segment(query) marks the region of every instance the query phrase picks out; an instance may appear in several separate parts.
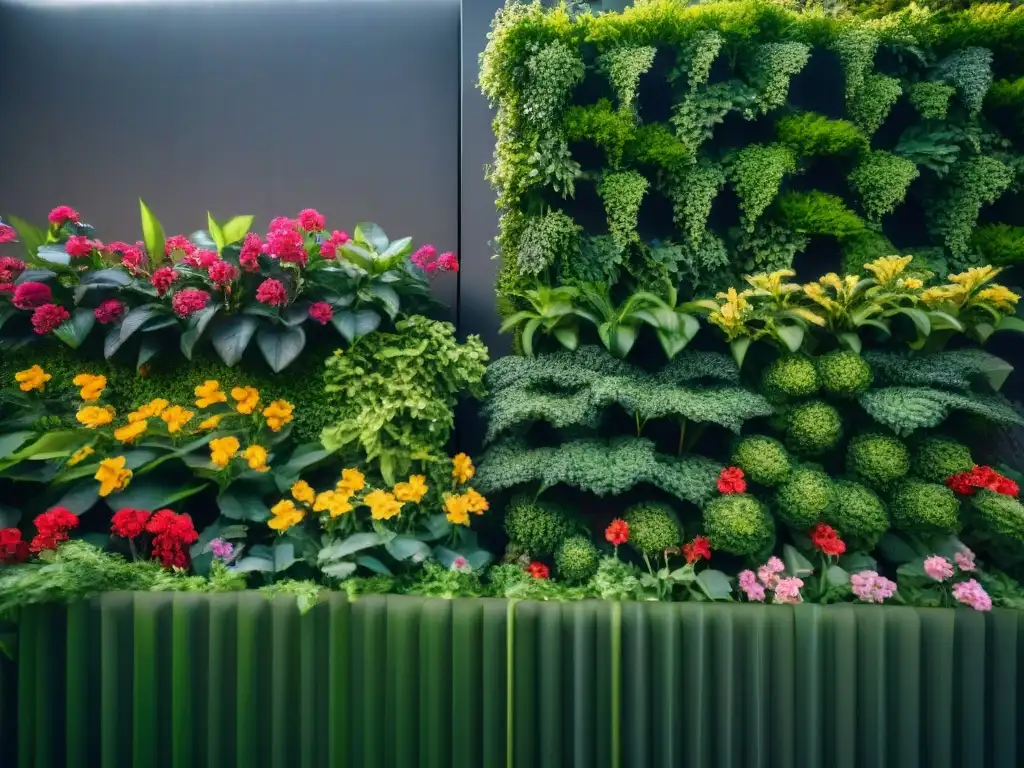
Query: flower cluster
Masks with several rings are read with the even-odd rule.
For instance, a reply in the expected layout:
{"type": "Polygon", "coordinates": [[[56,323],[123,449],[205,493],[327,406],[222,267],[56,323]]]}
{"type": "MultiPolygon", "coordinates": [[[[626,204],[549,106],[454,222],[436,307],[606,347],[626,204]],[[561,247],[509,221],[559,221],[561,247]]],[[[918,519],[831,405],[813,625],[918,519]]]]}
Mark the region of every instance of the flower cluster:
{"type": "Polygon", "coordinates": [[[737,467],[727,467],[721,471],[717,480],[717,488],[720,493],[725,494],[740,494],[746,492],[747,486],[743,470],[737,467]]]}
{"type": "Polygon", "coordinates": [[[111,530],[114,535],[130,540],[134,549],[134,541],[145,533],[152,534],[151,556],[167,568],[187,568],[190,562],[187,547],[199,539],[190,516],[186,514],[177,514],[169,509],[162,509],[152,513],[146,510],[125,508],[117,511],[112,518],[111,530]]]}
{"type": "Polygon", "coordinates": [[[23,562],[29,555],[30,550],[28,542],[24,541],[20,530],[16,528],[8,528],[0,530],[0,564],[11,564],[23,562]]]}
{"type": "Polygon", "coordinates": [[[629,536],[629,525],[625,520],[619,519],[614,519],[607,527],[605,531],[605,539],[616,548],[621,545],[627,543],[629,536]]]}
{"type": "Polygon", "coordinates": [[[473,488],[467,488],[460,493],[455,493],[459,486],[463,486],[471,480],[475,474],[475,468],[470,457],[464,453],[459,453],[453,459],[453,466],[452,473],[453,483],[452,492],[445,494],[444,501],[444,508],[448,521],[454,525],[469,526],[470,522],[470,513],[479,515],[488,510],[489,506],[487,500],[473,488]]]}
{"type": "Polygon", "coordinates": [[[65,507],[57,506],[37,516],[34,521],[38,534],[31,540],[30,549],[33,552],[56,549],[59,544],[69,539],[69,532],[78,526],[79,522],[78,517],[65,507]]]}
{"type": "Polygon", "coordinates": [[[773,592],[773,602],[780,604],[796,604],[803,601],[799,590],[805,585],[799,577],[781,577],[785,570],[785,564],[778,558],[773,556],[766,563],[759,567],[756,574],[751,570],[746,570],[740,573],[738,577],[739,586],[749,601],[756,602],[764,602],[768,592],[773,592]]]}
{"type": "MultiPolygon", "coordinates": [[[[953,563],[945,557],[938,555],[928,556],[923,562],[923,570],[928,577],[939,584],[956,579],[958,569],[963,575],[977,570],[974,552],[965,546],[953,554],[953,563]]],[[[950,593],[955,600],[976,610],[987,611],[992,607],[991,598],[974,578],[952,582],[950,593]]]]}
{"type": "Polygon", "coordinates": [[[682,550],[684,558],[689,565],[697,562],[702,559],[710,560],[711,556],[710,540],[704,536],[697,536],[691,541],[683,545],[682,550]]]}
{"type": "Polygon", "coordinates": [[[852,592],[860,601],[880,604],[894,595],[897,587],[896,583],[880,575],[874,571],[864,571],[850,575],[850,583],[852,592]]]}
{"type": "Polygon", "coordinates": [[[410,259],[414,265],[431,276],[439,272],[457,272],[459,268],[458,260],[453,253],[448,252],[438,255],[435,247],[431,245],[424,245],[414,252],[410,259]]]}
{"type": "Polygon", "coordinates": [[[846,546],[839,536],[836,530],[830,526],[824,523],[819,523],[809,532],[813,547],[827,557],[838,556],[842,554],[846,551],[846,546]]]}
{"type": "Polygon", "coordinates": [[[550,575],[549,567],[540,561],[530,562],[526,569],[527,573],[534,579],[546,580],[549,579],[550,575]]]}
{"type": "Polygon", "coordinates": [[[972,470],[953,475],[946,479],[946,485],[959,495],[973,495],[976,490],[984,489],[1001,494],[1016,497],[1019,493],[1018,484],[990,467],[976,465],[972,470]]]}

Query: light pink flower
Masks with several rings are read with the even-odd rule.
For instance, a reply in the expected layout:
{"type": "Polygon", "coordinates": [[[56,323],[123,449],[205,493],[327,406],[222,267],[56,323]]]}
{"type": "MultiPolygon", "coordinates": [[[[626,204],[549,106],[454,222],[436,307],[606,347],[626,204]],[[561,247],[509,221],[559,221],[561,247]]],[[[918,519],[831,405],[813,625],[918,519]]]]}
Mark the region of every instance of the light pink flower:
{"type": "Polygon", "coordinates": [[[954,554],[954,560],[957,566],[961,571],[970,572],[976,570],[975,553],[966,546],[961,550],[954,554]]]}
{"type": "Polygon", "coordinates": [[[891,598],[895,592],[897,585],[892,581],[884,577],[879,576],[876,571],[863,571],[850,576],[851,587],[854,594],[858,599],[867,602],[881,603],[886,599],[891,598]]]}
{"type": "Polygon", "coordinates": [[[763,586],[757,582],[757,578],[752,570],[744,570],[738,576],[738,580],[739,586],[744,592],[749,601],[763,602],[765,598],[765,590],[763,586]]]}
{"type": "Polygon", "coordinates": [[[769,589],[774,589],[779,580],[778,574],[782,573],[785,569],[784,563],[777,557],[773,556],[763,565],[758,570],[757,576],[763,586],[769,589]]]}
{"type": "Polygon", "coordinates": [[[796,577],[791,577],[779,580],[774,590],[774,602],[782,604],[797,604],[802,602],[802,597],[799,590],[805,584],[802,580],[796,577]]]}
{"type": "Polygon", "coordinates": [[[946,558],[936,555],[927,558],[924,562],[924,569],[927,575],[935,581],[942,582],[952,577],[954,573],[954,567],[946,558]]]}
{"type": "Polygon", "coordinates": [[[981,585],[973,579],[953,585],[952,590],[953,597],[960,602],[978,611],[987,611],[991,609],[992,605],[991,599],[981,585]]]}

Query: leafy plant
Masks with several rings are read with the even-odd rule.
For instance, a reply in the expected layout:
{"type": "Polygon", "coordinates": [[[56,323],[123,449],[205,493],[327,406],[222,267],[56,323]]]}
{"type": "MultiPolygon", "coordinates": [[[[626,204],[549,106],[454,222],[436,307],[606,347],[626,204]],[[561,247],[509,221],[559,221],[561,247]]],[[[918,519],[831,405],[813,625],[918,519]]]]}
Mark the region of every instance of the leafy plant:
{"type": "Polygon", "coordinates": [[[685,232],[691,244],[699,243],[704,235],[713,202],[725,182],[725,173],[721,167],[712,163],[701,162],[693,165],[681,172],[671,176],[667,185],[669,195],[673,203],[674,222],[685,232]]]}
{"type": "Polygon", "coordinates": [[[876,384],[950,388],[967,391],[979,385],[992,391],[998,391],[1013,370],[1013,366],[996,356],[981,349],[957,349],[925,354],[911,354],[881,350],[865,351],[864,357],[873,369],[876,384]]]}
{"type": "Polygon", "coordinates": [[[971,240],[971,244],[981,255],[985,262],[997,265],[1011,265],[1024,263],[1024,227],[1015,226],[999,223],[981,225],[974,228],[971,240]]]}
{"type": "Polygon", "coordinates": [[[618,305],[613,302],[607,285],[593,285],[585,287],[581,292],[581,298],[587,308],[585,316],[595,324],[599,338],[606,348],[616,357],[625,357],[633,347],[643,325],[649,325],[654,330],[667,357],[672,358],[684,348],[699,330],[699,324],[693,313],[697,306],[690,303],[678,304],[678,293],[670,284],[665,286],[667,293],[666,299],[649,291],[634,292],[618,305]]]}
{"type": "Polygon", "coordinates": [[[863,84],[854,99],[848,103],[848,110],[853,122],[869,136],[873,135],[881,126],[902,93],[902,86],[898,79],[884,75],[872,73],[864,75],[863,84]]]}
{"type": "Polygon", "coordinates": [[[956,93],[956,87],[940,82],[920,81],[909,87],[908,94],[911,103],[924,119],[942,120],[946,119],[951,97],[956,93]]]}
{"type": "Polygon", "coordinates": [[[801,233],[832,236],[841,240],[860,233],[865,229],[864,222],[854,213],[847,208],[841,199],[832,195],[815,190],[808,192],[786,192],[778,198],[778,204],[781,215],[791,228],[801,233]]]}
{"type": "Polygon", "coordinates": [[[554,41],[545,45],[535,47],[533,53],[525,61],[526,74],[522,96],[523,100],[522,111],[525,119],[532,121],[538,134],[542,134],[557,124],[568,102],[572,88],[583,79],[585,70],[582,58],[564,42],[554,41]]]}
{"type": "Polygon", "coordinates": [[[715,126],[722,123],[727,114],[736,110],[751,110],[756,98],[757,92],[739,80],[730,80],[705,86],[685,95],[675,107],[671,120],[678,137],[694,155],[705,140],[711,138],[715,126]]]}
{"type": "Polygon", "coordinates": [[[1013,179],[1013,172],[1007,165],[992,157],[982,155],[969,158],[957,164],[952,174],[947,192],[939,198],[930,209],[929,223],[932,230],[942,238],[953,257],[962,257],[968,250],[972,233],[983,205],[994,203],[1009,186],[1013,179]]]}
{"type": "Polygon", "coordinates": [[[567,250],[560,253],[561,260],[558,266],[558,277],[561,282],[580,287],[589,283],[599,283],[613,284],[617,282],[620,270],[626,259],[626,250],[607,235],[581,237],[578,255],[567,250]]]}
{"type": "Polygon", "coordinates": [[[809,243],[808,237],[791,229],[768,222],[761,221],[756,224],[751,232],[742,227],[735,230],[739,234],[735,241],[736,255],[735,259],[742,270],[749,274],[770,273],[792,269],[794,257],[805,249],[809,243]]]}
{"type": "Polygon", "coordinates": [[[912,162],[916,165],[927,168],[941,178],[948,174],[960,156],[961,148],[958,142],[960,134],[953,129],[942,127],[934,128],[926,126],[912,126],[903,133],[894,151],[912,162]]]}
{"type": "Polygon", "coordinates": [[[516,265],[520,275],[537,275],[543,272],[554,263],[573,258],[578,251],[581,228],[568,216],[560,211],[552,211],[544,215],[527,218],[518,242],[516,265]]]}
{"type": "Polygon", "coordinates": [[[565,119],[566,133],[569,140],[576,142],[589,141],[604,150],[609,165],[615,169],[621,165],[623,154],[628,144],[633,140],[635,127],[631,117],[625,117],[615,109],[609,100],[601,99],[596,104],[584,106],[575,106],[569,109],[565,119]]]}
{"type": "Polygon", "coordinates": [[[861,199],[861,203],[869,218],[877,220],[894,211],[903,200],[911,183],[919,176],[919,172],[911,161],[897,155],[882,151],[870,151],[861,157],[858,163],[849,176],[849,180],[861,199]]]}
{"type": "Polygon", "coordinates": [[[755,48],[750,60],[743,65],[752,84],[758,92],[752,105],[745,110],[749,118],[758,112],[764,114],[785,104],[788,95],[790,79],[804,68],[810,57],[810,47],[803,43],[793,41],[764,43],[755,48]]]}
{"type": "Polygon", "coordinates": [[[560,136],[545,136],[539,140],[528,161],[529,170],[527,177],[531,183],[549,187],[564,198],[573,197],[575,193],[575,181],[581,174],[581,167],[573,158],[569,149],[567,140],[560,136]]]}
{"type": "Polygon", "coordinates": [[[648,71],[654,62],[656,50],[653,46],[622,46],[610,50],[597,57],[596,65],[608,78],[618,99],[620,111],[632,114],[635,110],[636,93],[641,75],[648,71]]]}
{"type": "Polygon", "coordinates": [[[665,124],[659,123],[649,123],[637,127],[627,148],[627,156],[637,163],[657,166],[666,171],[673,177],[687,169],[694,161],[696,151],[691,144],[684,141],[665,124]]]}
{"type": "Polygon", "coordinates": [[[678,49],[676,65],[668,76],[670,82],[685,78],[687,86],[691,92],[707,82],[712,67],[719,54],[724,42],[724,38],[719,32],[712,30],[704,30],[696,34],[678,49]]]}
{"type": "Polygon", "coordinates": [[[637,230],[637,219],[641,203],[649,187],[649,181],[636,171],[623,171],[604,174],[596,188],[605,208],[610,236],[619,246],[624,248],[640,239],[637,230]]]}
{"type": "Polygon", "coordinates": [[[902,436],[907,436],[919,429],[936,427],[944,421],[952,411],[957,410],[973,414],[994,423],[1024,425],[1024,420],[1005,399],[997,395],[955,392],[926,387],[893,386],[870,390],[859,398],[860,405],[875,421],[902,436]]]}
{"type": "Polygon", "coordinates": [[[782,145],[762,145],[752,144],[738,151],[729,164],[728,173],[739,199],[742,212],[742,222],[747,231],[753,231],[754,224],[775,198],[779,191],[783,177],[796,170],[796,157],[794,151],[782,145]]]}
{"type": "Polygon", "coordinates": [[[972,114],[980,111],[987,92],[992,83],[992,52],[985,48],[972,46],[955,51],[937,64],[933,73],[937,79],[944,80],[955,86],[964,104],[972,114]]]}
{"type": "Polygon", "coordinates": [[[823,115],[812,112],[803,112],[782,117],[775,126],[779,143],[789,147],[801,156],[815,156],[840,155],[856,152],[867,144],[867,139],[859,128],[849,121],[830,119],[823,115]]]}
{"type": "Polygon", "coordinates": [[[500,328],[500,333],[515,330],[519,337],[523,352],[530,357],[534,354],[535,346],[534,337],[539,329],[547,336],[553,336],[562,346],[574,350],[579,344],[581,318],[594,324],[598,322],[596,317],[578,305],[579,289],[570,285],[553,288],[540,285],[533,289],[527,290],[520,295],[529,305],[529,309],[519,311],[506,318],[500,328]]]}

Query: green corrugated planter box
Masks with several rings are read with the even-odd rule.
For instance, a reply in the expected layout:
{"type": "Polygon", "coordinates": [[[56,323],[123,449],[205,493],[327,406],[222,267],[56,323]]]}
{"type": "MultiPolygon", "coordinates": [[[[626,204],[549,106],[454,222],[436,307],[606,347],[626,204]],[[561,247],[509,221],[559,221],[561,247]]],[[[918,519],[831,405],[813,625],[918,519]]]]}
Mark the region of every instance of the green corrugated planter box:
{"type": "MultiPolygon", "coordinates": [[[[44,606],[25,611],[21,620],[16,684],[18,764],[22,768],[61,766],[143,767],[419,768],[741,768],[1017,768],[1024,765],[1024,723],[1018,697],[1024,675],[1020,614],[864,606],[798,607],[698,604],[531,603],[481,599],[448,601],[405,597],[368,597],[352,602],[338,594],[301,616],[293,600],[250,593],[216,595],[120,593],[69,606],[44,606]]],[[[12,759],[10,696],[0,706],[0,764],[12,759]]],[[[12,669],[0,665],[0,684],[11,694],[12,669]]]]}

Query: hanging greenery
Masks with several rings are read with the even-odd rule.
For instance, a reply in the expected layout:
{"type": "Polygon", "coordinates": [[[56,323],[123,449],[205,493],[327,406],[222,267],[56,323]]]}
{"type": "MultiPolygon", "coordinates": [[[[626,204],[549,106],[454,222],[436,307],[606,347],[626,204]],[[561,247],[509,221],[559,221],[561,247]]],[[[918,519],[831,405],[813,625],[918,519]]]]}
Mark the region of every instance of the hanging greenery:
{"type": "Polygon", "coordinates": [[[597,68],[607,76],[618,99],[620,111],[632,115],[635,111],[636,94],[640,78],[653,64],[657,49],[651,46],[623,46],[607,52],[597,58],[597,68]]]}
{"type": "Polygon", "coordinates": [[[739,198],[742,211],[742,224],[747,231],[752,231],[755,223],[775,198],[778,193],[784,176],[796,170],[796,155],[790,148],[780,145],[761,145],[753,144],[742,149],[733,157],[729,165],[729,178],[739,198]]]}
{"type": "Polygon", "coordinates": [[[936,65],[934,75],[936,79],[943,80],[956,88],[961,100],[972,114],[980,111],[987,92],[992,83],[992,52],[985,48],[973,46],[952,53],[936,65]]]}
{"type": "Polygon", "coordinates": [[[725,174],[721,166],[707,162],[694,165],[682,172],[673,175],[668,182],[668,194],[673,203],[674,216],[676,225],[684,232],[691,243],[698,243],[703,236],[712,204],[725,182],[725,174]]]}
{"type": "Polygon", "coordinates": [[[528,218],[519,241],[516,264],[520,275],[538,275],[558,260],[572,259],[579,250],[579,235],[581,230],[569,216],[559,211],[553,211],[543,216],[528,218]]]}
{"type": "Polygon", "coordinates": [[[604,204],[607,220],[609,233],[613,240],[622,247],[638,241],[637,220],[641,203],[649,187],[649,181],[636,171],[625,171],[605,174],[598,185],[597,190],[604,204]]]}
{"type": "Polygon", "coordinates": [[[910,101],[922,118],[940,120],[945,119],[947,115],[951,97],[956,92],[956,88],[941,82],[923,81],[912,84],[909,89],[908,94],[910,101]]]}
{"type": "Polygon", "coordinates": [[[883,123],[902,93],[902,87],[898,79],[884,75],[872,73],[864,76],[862,85],[853,99],[849,102],[849,111],[854,122],[869,136],[873,135],[883,123]]]}
{"type": "Polygon", "coordinates": [[[850,121],[831,119],[813,112],[804,112],[784,117],[775,125],[779,142],[791,148],[800,156],[817,156],[846,154],[858,151],[867,144],[867,139],[861,130],[850,121]]]}
{"type": "Polygon", "coordinates": [[[712,67],[724,43],[724,37],[714,29],[697,33],[678,52],[676,65],[669,75],[670,82],[680,78],[685,78],[688,88],[692,91],[707,82],[712,67]]]}
{"type": "Polygon", "coordinates": [[[753,117],[755,113],[765,114],[784,105],[788,96],[790,79],[802,70],[810,58],[810,47],[803,43],[795,42],[764,43],[755,50],[746,67],[751,85],[758,91],[753,104],[745,110],[748,117],[753,117]]]}
{"type": "Polygon", "coordinates": [[[919,171],[911,161],[888,152],[879,150],[869,152],[862,157],[849,176],[849,181],[858,194],[862,205],[869,219],[878,220],[884,215],[892,212],[903,200],[910,185],[919,175],[919,171]]]}
{"type": "Polygon", "coordinates": [[[963,258],[969,250],[971,235],[983,205],[994,203],[1009,186],[1013,179],[1013,172],[1008,166],[992,157],[981,155],[964,160],[952,172],[948,189],[931,207],[929,220],[932,230],[941,237],[953,258],[963,258]]]}

